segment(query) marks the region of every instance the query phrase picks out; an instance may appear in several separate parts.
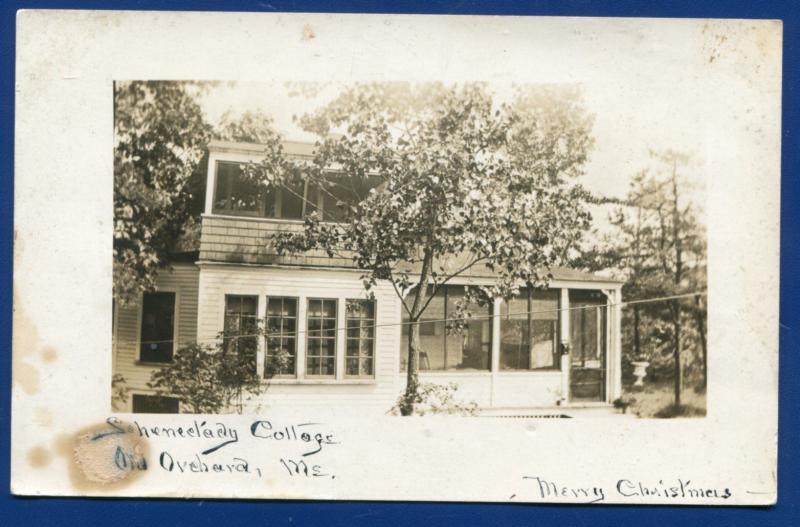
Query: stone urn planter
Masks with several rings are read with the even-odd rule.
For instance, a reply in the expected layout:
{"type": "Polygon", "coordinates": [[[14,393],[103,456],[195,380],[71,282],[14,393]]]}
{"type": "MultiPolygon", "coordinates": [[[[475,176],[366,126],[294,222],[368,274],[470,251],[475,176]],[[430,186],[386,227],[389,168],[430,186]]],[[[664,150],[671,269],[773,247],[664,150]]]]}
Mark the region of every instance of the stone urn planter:
{"type": "Polygon", "coordinates": [[[647,368],[649,365],[649,361],[645,360],[639,360],[637,361],[632,361],[631,364],[634,368],[633,374],[636,378],[633,386],[637,388],[644,388],[644,379],[647,374],[647,368]]]}

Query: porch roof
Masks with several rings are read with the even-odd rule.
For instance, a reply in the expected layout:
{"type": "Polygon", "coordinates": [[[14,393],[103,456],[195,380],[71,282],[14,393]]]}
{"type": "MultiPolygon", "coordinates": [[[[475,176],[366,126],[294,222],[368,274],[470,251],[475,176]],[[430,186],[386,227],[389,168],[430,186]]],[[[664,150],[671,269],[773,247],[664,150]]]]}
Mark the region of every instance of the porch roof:
{"type": "MultiPolygon", "coordinates": [[[[265,145],[254,143],[237,142],[217,140],[211,140],[208,145],[209,152],[235,152],[252,155],[256,155],[264,151],[265,145]]],[[[315,143],[289,140],[283,140],[282,144],[284,151],[288,156],[298,158],[311,159],[315,153],[316,147],[315,143]]]]}
{"type": "MultiPolygon", "coordinates": [[[[565,267],[553,267],[550,271],[553,280],[567,282],[582,282],[623,284],[625,280],[621,280],[606,276],[581,270],[565,267]]],[[[442,261],[435,262],[434,266],[434,270],[444,272],[454,272],[466,265],[469,261],[469,257],[464,254],[450,256],[442,261]]],[[[478,264],[459,275],[467,278],[490,279],[494,278],[497,274],[482,264],[478,264]]],[[[421,273],[421,262],[416,262],[404,268],[410,272],[416,274],[421,273]]]]}

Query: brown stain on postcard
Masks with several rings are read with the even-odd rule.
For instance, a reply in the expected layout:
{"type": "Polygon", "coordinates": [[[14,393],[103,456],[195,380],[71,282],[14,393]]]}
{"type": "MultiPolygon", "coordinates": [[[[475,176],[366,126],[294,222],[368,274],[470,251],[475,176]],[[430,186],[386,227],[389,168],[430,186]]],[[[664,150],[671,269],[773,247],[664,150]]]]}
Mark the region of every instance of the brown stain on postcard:
{"type": "MultiPolygon", "coordinates": [[[[25,310],[19,285],[15,283],[13,287],[13,308],[12,357],[12,386],[18,386],[28,395],[35,395],[39,391],[41,374],[34,362],[38,361],[47,364],[55,362],[58,357],[58,351],[52,346],[43,345],[36,325],[33,318],[29,317],[25,310]]],[[[15,262],[19,262],[23,252],[24,244],[15,231],[14,244],[15,262]]]]}
{"type": "Polygon", "coordinates": [[[25,315],[17,286],[13,290],[13,323],[12,346],[12,386],[19,386],[27,395],[33,395],[39,391],[39,370],[25,358],[39,347],[39,336],[35,324],[25,315]]]}
{"type": "Polygon", "coordinates": [[[28,451],[26,457],[28,465],[38,469],[46,467],[50,464],[52,457],[48,449],[40,445],[32,448],[28,451]]]}
{"type": "Polygon", "coordinates": [[[42,348],[40,354],[41,352],[41,357],[43,361],[47,363],[51,363],[57,360],[58,356],[57,350],[51,346],[47,346],[42,348]]]}
{"type": "Polygon", "coordinates": [[[106,422],[86,427],[73,434],[61,434],[55,438],[53,450],[67,461],[70,484],[76,490],[112,490],[124,487],[136,480],[149,468],[147,464],[148,446],[142,438],[134,432],[129,424],[114,418],[110,418],[106,422]]]}
{"type": "Polygon", "coordinates": [[[12,373],[13,379],[13,384],[18,385],[27,395],[33,395],[38,392],[40,383],[40,375],[38,369],[29,363],[17,359],[16,353],[13,361],[13,369],[12,373]]]}

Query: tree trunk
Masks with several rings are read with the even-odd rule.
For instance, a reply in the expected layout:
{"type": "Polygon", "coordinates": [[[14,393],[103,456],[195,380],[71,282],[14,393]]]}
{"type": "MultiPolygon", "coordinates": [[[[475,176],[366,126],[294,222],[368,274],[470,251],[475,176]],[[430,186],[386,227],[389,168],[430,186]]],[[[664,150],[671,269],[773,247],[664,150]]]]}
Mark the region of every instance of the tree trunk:
{"type": "Polygon", "coordinates": [[[534,368],[534,338],[533,340],[534,330],[532,288],[529,283],[527,286],[527,328],[528,350],[528,368],[534,368]]]}
{"type": "Polygon", "coordinates": [[[699,295],[695,296],[696,313],[695,315],[700,339],[702,354],[702,368],[703,374],[702,387],[704,390],[707,386],[707,346],[705,330],[705,311],[703,308],[699,295]]]}
{"type": "Polygon", "coordinates": [[[426,246],[419,282],[417,287],[413,304],[410,310],[409,323],[409,334],[407,384],[402,403],[400,405],[400,413],[405,416],[413,414],[418,395],[418,372],[420,348],[419,343],[419,319],[424,310],[433,259],[433,254],[430,248],[426,246]]]}
{"type": "MultiPolygon", "coordinates": [[[[673,195],[672,210],[672,228],[673,242],[675,249],[675,261],[674,290],[676,294],[680,291],[682,285],[683,271],[681,229],[679,206],[679,199],[677,179],[677,160],[673,158],[672,177],[672,191],[673,195]]],[[[682,331],[681,308],[679,300],[675,300],[674,305],[675,357],[675,403],[676,409],[680,409],[681,403],[682,371],[681,363],[682,331]]]]}
{"type": "Polygon", "coordinates": [[[634,321],[634,359],[638,361],[641,356],[640,329],[640,318],[639,305],[635,303],[633,307],[634,321]]]}
{"type": "MultiPolygon", "coordinates": [[[[637,209],[635,237],[634,240],[634,257],[633,272],[636,281],[641,280],[641,260],[642,256],[641,249],[641,243],[642,207],[638,205],[637,209]]],[[[634,359],[638,361],[641,356],[640,318],[640,306],[635,303],[633,307],[634,319],[634,359]]]]}
{"type": "Polygon", "coordinates": [[[402,416],[412,415],[418,392],[418,375],[419,353],[420,349],[419,342],[419,325],[417,320],[410,319],[408,348],[407,349],[408,356],[407,365],[407,385],[402,404],[400,406],[400,412],[402,416]]]}
{"type": "Polygon", "coordinates": [[[674,336],[674,351],[675,373],[674,372],[675,407],[680,409],[681,403],[682,374],[681,353],[681,335],[682,329],[681,318],[681,309],[677,299],[674,303],[674,336]]]}

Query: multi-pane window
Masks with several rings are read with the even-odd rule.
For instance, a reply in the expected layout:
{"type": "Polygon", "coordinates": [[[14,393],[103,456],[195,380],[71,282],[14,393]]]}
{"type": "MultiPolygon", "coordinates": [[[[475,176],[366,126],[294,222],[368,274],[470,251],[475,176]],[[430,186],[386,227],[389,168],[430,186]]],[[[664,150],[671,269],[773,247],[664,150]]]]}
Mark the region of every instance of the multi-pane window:
{"type": "Polygon", "coordinates": [[[267,302],[266,321],[265,377],[278,376],[294,376],[296,372],[297,330],[297,311],[298,303],[296,298],[280,297],[269,297],[267,302]]]}
{"type": "Polygon", "coordinates": [[[278,188],[267,188],[243,176],[241,163],[218,161],[216,165],[216,179],[213,212],[219,214],[274,218],[299,219],[303,217],[304,195],[305,184],[301,182],[278,188]]]}
{"type": "Polygon", "coordinates": [[[349,207],[356,205],[367,197],[371,189],[380,185],[381,179],[376,177],[370,177],[365,179],[345,176],[337,174],[332,174],[327,177],[327,184],[323,187],[311,182],[307,187],[307,193],[306,214],[317,211],[323,220],[336,222],[342,221],[347,217],[349,207]]]}
{"type": "Polygon", "coordinates": [[[234,352],[252,359],[254,365],[257,352],[257,330],[258,326],[257,319],[257,306],[258,300],[256,296],[242,295],[226,295],[224,329],[225,351],[234,352]]]}
{"type": "Polygon", "coordinates": [[[345,372],[346,376],[372,376],[374,371],[374,345],[375,323],[375,312],[374,301],[368,300],[347,300],[346,313],[346,341],[345,372]]]}
{"type": "Polygon", "coordinates": [[[217,161],[212,213],[218,214],[287,219],[300,219],[314,212],[318,212],[325,221],[342,221],[346,214],[346,208],[357,203],[366,198],[370,190],[380,184],[381,179],[376,177],[360,178],[332,174],[328,176],[328,183],[322,188],[318,184],[299,181],[285,184],[279,187],[268,188],[244,176],[241,162],[217,161]]]}
{"type": "MultiPolygon", "coordinates": [[[[457,304],[464,301],[464,286],[449,285],[440,287],[426,308],[419,322],[419,341],[420,345],[419,362],[419,370],[490,370],[490,364],[492,329],[492,306],[483,306],[473,303],[467,304],[467,309],[472,316],[460,331],[454,329],[451,320],[455,315],[457,304]]],[[[401,369],[407,369],[408,342],[410,331],[407,314],[404,312],[401,346],[401,369]]]]}
{"type": "Polygon", "coordinates": [[[156,292],[154,293],[144,293],[143,298],[140,337],[140,360],[144,362],[161,363],[167,363],[172,361],[174,341],[175,292],[156,292]]]}
{"type": "Polygon", "coordinates": [[[335,376],[336,348],[337,301],[332,299],[309,299],[307,313],[306,366],[306,376],[331,377],[335,376]]]}
{"type": "Polygon", "coordinates": [[[171,397],[154,395],[132,394],[132,413],[145,413],[160,414],[179,413],[179,403],[178,399],[171,397]]]}
{"type": "Polygon", "coordinates": [[[301,219],[303,216],[304,204],[304,191],[305,185],[302,181],[275,189],[267,195],[264,216],[270,218],[295,219],[301,219]]]}
{"type": "Polygon", "coordinates": [[[213,212],[225,214],[248,216],[262,216],[266,214],[265,204],[267,197],[257,184],[244,178],[240,163],[217,161],[216,166],[216,179],[213,212]]]}
{"type": "Polygon", "coordinates": [[[501,310],[500,370],[527,370],[560,368],[560,362],[557,344],[558,336],[559,292],[555,290],[543,290],[522,289],[519,296],[503,303],[501,310]]]}

